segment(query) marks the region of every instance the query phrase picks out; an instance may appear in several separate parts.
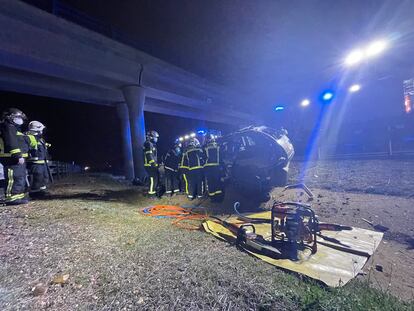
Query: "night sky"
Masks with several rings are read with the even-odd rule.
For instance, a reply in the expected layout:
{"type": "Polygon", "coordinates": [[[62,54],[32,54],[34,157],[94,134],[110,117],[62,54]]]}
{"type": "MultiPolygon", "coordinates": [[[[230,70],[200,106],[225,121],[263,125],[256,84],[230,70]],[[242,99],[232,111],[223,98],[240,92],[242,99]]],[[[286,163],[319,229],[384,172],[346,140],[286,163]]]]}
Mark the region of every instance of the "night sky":
{"type": "MultiPolygon", "coordinates": [[[[325,127],[334,127],[339,137],[352,137],[352,130],[371,123],[382,130],[391,124],[414,122],[403,114],[403,101],[402,80],[414,77],[413,53],[414,49],[414,1],[406,0],[325,1],[321,0],[286,1],[260,0],[256,1],[240,0],[181,0],[173,1],[151,0],[65,0],[64,2],[85,13],[93,19],[135,38],[141,50],[236,91],[249,99],[249,106],[239,106],[240,110],[253,111],[271,126],[285,125],[295,141],[305,143],[316,123],[322,109],[319,100],[321,92],[328,89],[335,92],[335,101],[329,111],[325,127]],[[344,56],[351,50],[367,42],[380,38],[387,38],[392,44],[383,55],[352,70],[345,70],[342,64],[344,56]],[[346,95],[346,87],[355,82],[362,84],[362,91],[352,96],[346,95]],[[298,107],[303,98],[310,98],[314,105],[305,111],[298,107]],[[282,105],[287,108],[281,113],[274,112],[275,105],[282,105]]],[[[54,144],[53,154],[56,159],[76,162],[101,168],[110,165],[120,168],[121,154],[119,122],[114,108],[80,103],[74,104],[60,100],[0,92],[0,108],[15,106],[25,111],[29,117],[47,123],[49,140],[54,144]]],[[[230,127],[198,121],[145,113],[147,129],[157,129],[161,135],[160,147],[162,154],[177,136],[200,127],[209,127],[229,131],[230,127]]],[[[26,0],[31,3],[50,11],[52,0],[26,0]]],[[[366,139],[375,139],[379,135],[374,133],[366,139]]]]}

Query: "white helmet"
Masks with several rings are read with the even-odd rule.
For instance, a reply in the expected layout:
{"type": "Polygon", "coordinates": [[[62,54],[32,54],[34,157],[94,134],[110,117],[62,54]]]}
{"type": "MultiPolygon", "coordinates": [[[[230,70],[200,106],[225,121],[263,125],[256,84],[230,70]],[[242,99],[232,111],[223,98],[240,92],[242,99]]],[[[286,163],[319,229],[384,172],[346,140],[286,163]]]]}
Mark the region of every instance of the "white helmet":
{"type": "Polygon", "coordinates": [[[42,133],[43,131],[46,127],[41,122],[37,121],[31,121],[28,126],[28,130],[31,131],[35,132],[42,133]]]}

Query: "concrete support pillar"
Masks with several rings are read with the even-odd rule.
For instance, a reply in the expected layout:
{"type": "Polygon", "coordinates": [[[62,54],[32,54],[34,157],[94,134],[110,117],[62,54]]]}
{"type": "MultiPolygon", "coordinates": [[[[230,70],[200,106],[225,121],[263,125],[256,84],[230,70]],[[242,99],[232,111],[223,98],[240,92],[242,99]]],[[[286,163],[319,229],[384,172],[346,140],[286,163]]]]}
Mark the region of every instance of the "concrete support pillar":
{"type": "Polygon", "coordinates": [[[132,142],[132,149],[134,168],[134,174],[136,180],[138,178],[142,180],[145,175],[143,163],[143,145],[145,141],[145,124],[144,115],[145,93],[145,89],[139,86],[135,85],[130,85],[122,88],[123,94],[128,108],[129,114],[130,126],[130,130],[132,142]]]}
{"type": "Polygon", "coordinates": [[[120,120],[121,126],[122,143],[123,165],[123,171],[124,175],[127,180],[133,180],[135,176],[134,171],[134,166],[132,148],[131,132],[128,106],[124,103],[117,104],[117,110],[118,116],[120,120]]]}

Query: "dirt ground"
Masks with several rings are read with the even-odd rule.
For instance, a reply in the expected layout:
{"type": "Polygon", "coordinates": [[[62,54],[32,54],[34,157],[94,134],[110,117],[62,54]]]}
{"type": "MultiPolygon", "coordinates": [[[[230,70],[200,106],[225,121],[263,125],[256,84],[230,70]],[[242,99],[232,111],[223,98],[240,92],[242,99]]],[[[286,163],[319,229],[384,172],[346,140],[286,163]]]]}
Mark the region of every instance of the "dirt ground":
{"type": "MultiPolygon", "coordinates": [[[[341,289],[331,290],[295,275],[289,274],[255,259],[201,231],[189,231],[174,227],[169,219],[155,219],[141,215],[138,210],[143,207],[162,203],[185,205],[190,203],[182,196],[154,201],[142,196],[143,189],[106,177],[89,175],[67,178],[56,183],[52,188],[50,197],[44,200],[34,201],[23,207],[0,207],[0,310],[255,310],[413,310],[414,306],[394,299],[389,293],[407,302],[414,299],[414,238],[413,213],[414,199],[412,195],[414,180],[408,170],[414,171],[414,162],[345,162],[331,162],[311,163],[304,177],[314,194],[313,206],[321,220],[370,229],[374,229],[362,217],[385,232],[383,241],[364,269],[365,275],[341,289]],[[376,289],[371,290],[362,285],[368,283],[376,289]],[[359,171],[362,176],[355,176],[355,171],[359,171]],[[391,191],[380,194],[380,189],[391,191]]],[[[212,212],[225,214],[230,211],[235,200],[241,201],[243,210],[257,209],[260,205],[252,198],[244,197],[232,189],[221,205],[213,205],[204,200],[191,203],[209,207],[212,212]]],[[[277,200],[294,199],[306,201],[306,196],[294,191],[280,193],[282,189],[274,189],[272,196],[277,200]]],[[[303,164],[293,165],[290,181],[297,182],[303,164]]]]}
{"type": "MultiPolygon", "coordinates": [[[[364,219],[372,223],[378,231],[384,232],[384,238],[374,255],[365,267],[366,272],[375,286],[386,290],[404,299],[413,299],[414,293],[414,161],[404,160],[346,160],[342,161],[326,161],[309,163],[306,172],[302,176],[306,185],[310,187],[314,193],[315,198],[312,204],[320,218],[324,221],[340,223],[367,229],[374,229],[364,219]],[[382,266],[383,270],[379,271],[375,269],[376,265],[382,266]]],[[[303,163],[294,163],[290,178],[291,183],[299,179],[304,167],[303,163]]],[[[289,194],[279,197],[283,200],[291,198],[306,201],[306,199],[289,194]]],[[[280,191],[275,190],[273,194],[277,198],[280,191]]]]}

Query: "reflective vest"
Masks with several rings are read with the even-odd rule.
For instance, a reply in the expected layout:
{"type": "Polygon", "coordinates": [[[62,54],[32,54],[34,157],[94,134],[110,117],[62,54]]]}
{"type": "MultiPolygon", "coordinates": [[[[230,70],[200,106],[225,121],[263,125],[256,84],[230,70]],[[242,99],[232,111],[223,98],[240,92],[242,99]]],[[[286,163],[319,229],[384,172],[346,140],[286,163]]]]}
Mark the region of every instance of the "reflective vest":
{"type": "Polygon", "coordinates": [[[188,149],[185,153],[183,157],[182,162],[185,166],[180,166],[187,169],[191,171],[192,170],[202,169],[204,164],[203,153],[202,149],[193,147],[193,148],[188,149]]]}
{"type": "Polygon", "coordinates": [[[158,166],[157,155],[157,151],[156,146],[149,141],[146,141],[144,144],[143,151],[144,149],[144,166],[147,167],[155,166],[156,167],[158,166]]]}
{"type": "Polygon", "coordinates": [[[220,164],[220,146],[216,143],[210,143],[212,144],[208,144],[205,148],[206,162],[204,165],[205,167],[210,166],[219,166],[220,164]]]}

